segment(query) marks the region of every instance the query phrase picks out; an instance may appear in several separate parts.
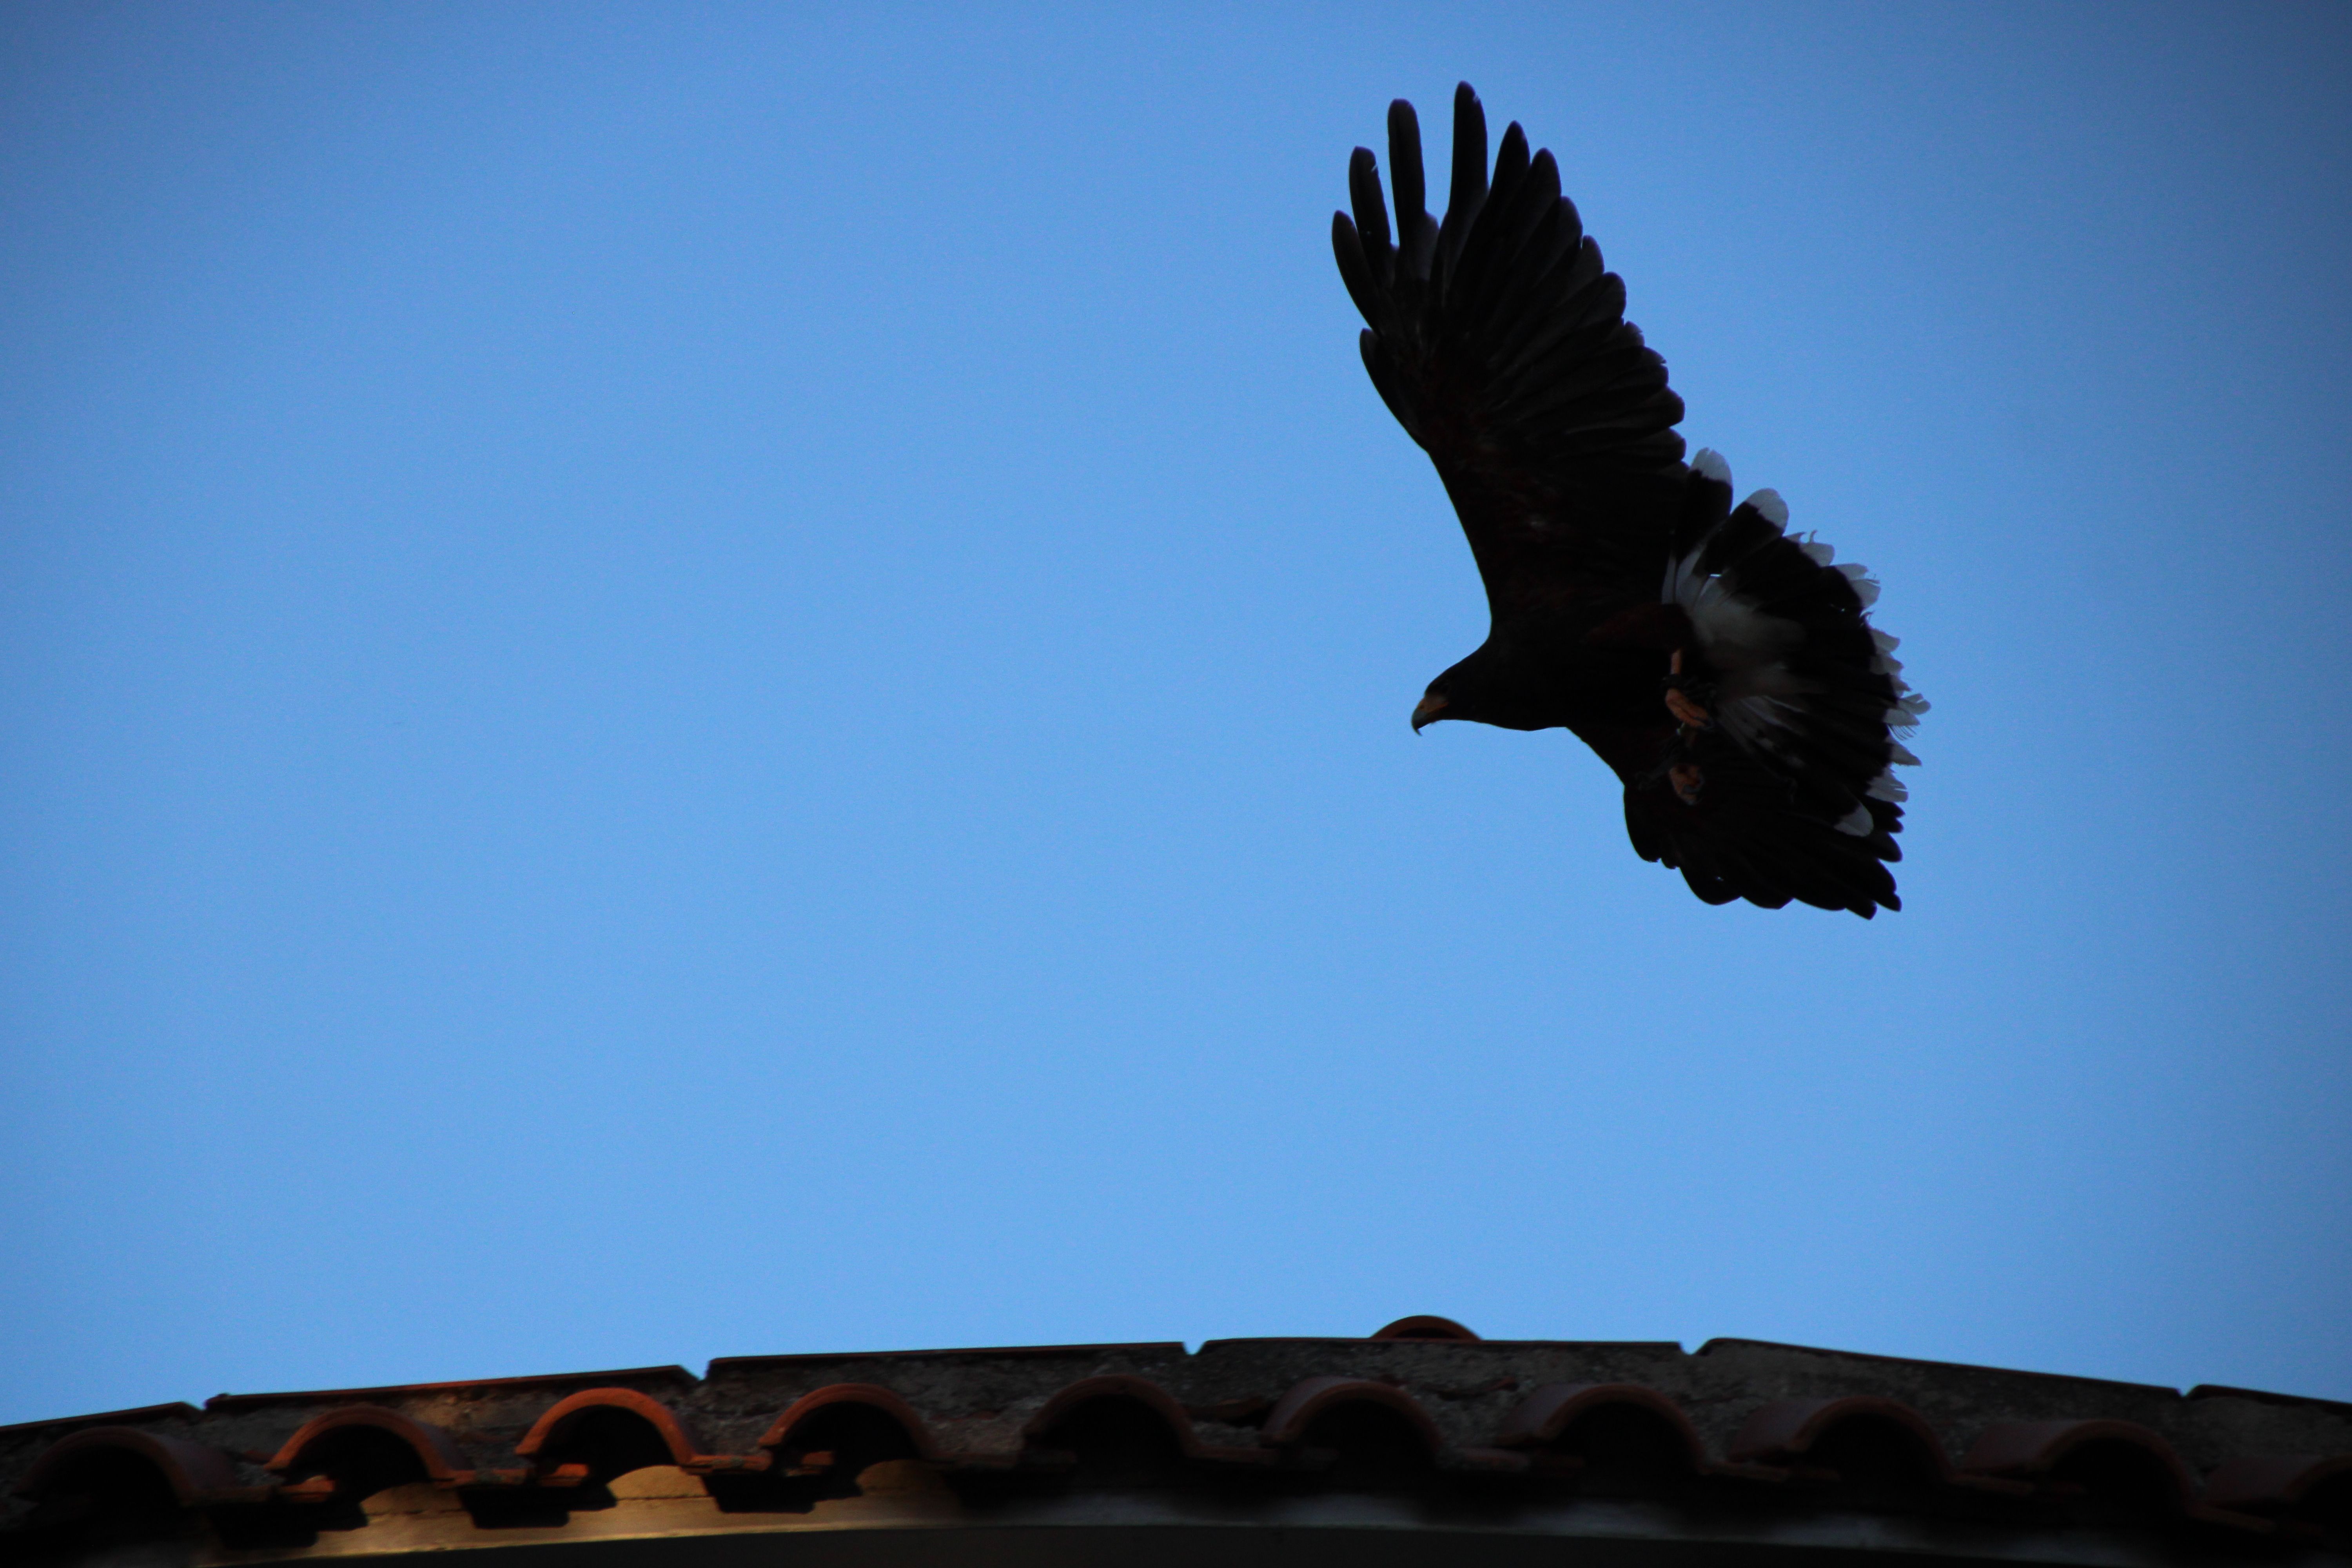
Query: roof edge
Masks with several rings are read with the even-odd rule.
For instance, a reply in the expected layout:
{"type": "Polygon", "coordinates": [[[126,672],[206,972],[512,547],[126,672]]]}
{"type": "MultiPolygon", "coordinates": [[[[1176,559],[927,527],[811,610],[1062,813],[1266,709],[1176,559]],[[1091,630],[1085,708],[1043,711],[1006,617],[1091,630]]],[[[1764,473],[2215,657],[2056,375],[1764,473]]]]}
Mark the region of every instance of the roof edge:
{"type": "Polygon", "coordinates": [[[205,1411],[257,1408],[272,1405],[327,1401],[359,1404],[384,1397],[473,1390],[521,1389],[562,1384],[595,1385],[627,1379],[665,1381],[691,1387],[702,1381],[682,1365],[463,1380],[339,1389],[216,1394],[205,1402],[205,1411]]]}

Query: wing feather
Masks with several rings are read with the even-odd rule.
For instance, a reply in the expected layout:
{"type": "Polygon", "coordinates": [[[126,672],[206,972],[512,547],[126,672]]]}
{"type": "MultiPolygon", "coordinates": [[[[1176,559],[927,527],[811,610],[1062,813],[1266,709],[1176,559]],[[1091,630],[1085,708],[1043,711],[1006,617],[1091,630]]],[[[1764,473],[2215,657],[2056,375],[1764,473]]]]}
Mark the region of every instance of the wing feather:
{"type": "Polygon", "coordinates": [[[1681,473],[1680,401],[1668,388],[1664,363],[1623,316],[1626,293],[1561,191],[1557,162],[1549,151],[1532,151],[1518,124],[1506,129],[1489,176],[1484,109],[1466,84],[1455,93],[1452,185],[1443,223],[1429,216],[1418,118],[1402,100],[1389,110],[1389,189],[1370,151],[1358,148],[1349,167],[1352,216],[1334,215],[1333,247],[1348,291],[1369,325],[1362,350],[1368,373],[1398,421],[1431,456],[1454,500],[1496,614],[1579,596],[1625,596],[1646,592],[1664,551],[1681,473]]]}

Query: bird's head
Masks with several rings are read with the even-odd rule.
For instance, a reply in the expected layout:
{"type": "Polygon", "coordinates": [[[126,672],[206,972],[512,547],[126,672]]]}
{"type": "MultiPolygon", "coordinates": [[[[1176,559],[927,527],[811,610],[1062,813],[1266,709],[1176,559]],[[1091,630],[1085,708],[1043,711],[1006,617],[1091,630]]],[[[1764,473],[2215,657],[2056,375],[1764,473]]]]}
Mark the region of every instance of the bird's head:
{"type": "Polygon", "coordinates": [[[1488,687],[1492,684],[1493,660],[1486,647],[1483,647],[1431,681],[1412,715],[1412,726],[1416,733],[1430,723],[1446,720],[1485,721],[1488,687]]]}
{"type": "Polygon", "coordinates": [[[1416,735],[1426,725],[1444,719],[1462,717],[1457,713],[1451,711],[1452,700],[1446,679],[1442,677],[1432,682],[1412,713],[1411,723],[1416,735]]]}
{"type": "Polygon", "coordinates": [[[1544,685],[1529,680],[1523,662],[1512,658],[1514,646],[1490,640],[1432,681],[1411,716],[1414,731],[1440,720],[1465,720],[1508,729],[1529,731],[1551,727],[1564,721],[1544,700],[1544,685]]]}

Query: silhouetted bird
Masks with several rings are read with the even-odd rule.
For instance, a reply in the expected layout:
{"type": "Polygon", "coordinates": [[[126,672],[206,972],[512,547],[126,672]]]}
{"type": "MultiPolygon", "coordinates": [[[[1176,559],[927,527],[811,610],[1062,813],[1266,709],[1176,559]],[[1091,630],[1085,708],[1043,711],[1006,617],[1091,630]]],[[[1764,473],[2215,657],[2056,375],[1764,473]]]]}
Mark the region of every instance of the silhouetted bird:
{"type": "Polygon", "coordinates": [[[1391,177],[1399,219],[1392,241],[1374,154],[1358,148],[1349,173],[1355,218],[1335,214],[1333,241],[1345,284],[1367,321],[1362,358],[1387,406],[1432,458],[1463,524],[1487,593],[1492,624],[1485,644],[1431,682],[1411,721],[1464,719],[1519,730],[1569,728],[1622,779],[1628,834],[1641,857],[1678,869],[1702,900],[1781,907],[1792,900],[1864,916],[1900,907],[1891,873],[1906,792],[1888,768],[1917,762],[1900,742],[1928,706],[1901,680],[1894,640],[1867,623],[1877,584],[1823,544],[1786,534],[1787,508],[1769,489],[1733,507],[1728,467],[1711,451],[1683,461],[1682,402],[1668,387],[1664,363],[1622,315],[1626,293],[1561,191],[1554,158],[1508,126],[1488,180],[1485,111],[1467,83],[1457,89],[1451,192],[1442,224],[1426,213],[1418,120],[1403,100],[1389,110],[1391,177]]]}

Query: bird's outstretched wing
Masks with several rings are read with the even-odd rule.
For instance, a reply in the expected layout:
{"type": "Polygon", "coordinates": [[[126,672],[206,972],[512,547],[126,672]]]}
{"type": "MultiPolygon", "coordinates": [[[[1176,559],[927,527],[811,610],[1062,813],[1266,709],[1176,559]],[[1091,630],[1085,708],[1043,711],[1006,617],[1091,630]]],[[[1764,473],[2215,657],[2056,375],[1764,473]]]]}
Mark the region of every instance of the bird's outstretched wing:
{"type": "Polygon", "coordinates": [[[1426,213],[1418,120],[1402,100],[1390,107],[1390,172],[1398,216],[1393,238],[1373,153],[1358,148],[1349,167],[1354,219],[1335,213],[1332,237],[1342,279],[1368,323],[1360,346],[1371,379],[1403,427],[1430,454],[1454,503],[1498,618],[1580,598],[1652,596],[1683,478],[1682,402],[1668,387],[1664,363],[1623,316],[1625,292],[1562,193],[1552,154],[1530,150],[1517,123],[1506,130],[1489,183],[1484,108],[1466,83],[1456,89],[1451,194],[1442,224],[1426,213]]]}

